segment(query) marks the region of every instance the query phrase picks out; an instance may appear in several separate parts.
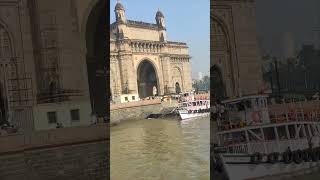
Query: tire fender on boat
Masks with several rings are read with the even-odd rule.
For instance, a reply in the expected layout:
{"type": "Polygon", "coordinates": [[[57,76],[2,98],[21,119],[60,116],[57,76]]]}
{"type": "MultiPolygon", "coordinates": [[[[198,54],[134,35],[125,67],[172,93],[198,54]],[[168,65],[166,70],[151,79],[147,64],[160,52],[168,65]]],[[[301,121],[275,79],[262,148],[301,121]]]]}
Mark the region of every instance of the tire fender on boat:
{"type": "Polygon", "coordinates": [[[292,162],[292,158],[290,153],[288,152],[284,152],[283,155],[283,159],[284,163],[289,164],[292,162]]]}
{"type": "Polygon", "coordinates": [[[298,151],[293,152],[293,160],[296,164],[300,164],[303,160],[303,154],[301,150],[296,150],[298,151]]]}
{"type": "Polygon", "coordinates": [[[275,163],[274,154],[275,153],[271,153],[267,155],[268,162],[274,164],[275,163]]]}
{"type": "Polygon", "coordinates": [[[318,160],[320,160],[320,147],[316,148],[315,150],[318,154],[318,160]]]}
{"type": "Polygon", "coordinates": [[[275,164],[274,163],[278,162],[279,157],[279,153],[276,152],[268,154],[267,158],[269,163],[275,164]]]}
{"type": "Polygon", "coordinates": [[[315,162],[319,161],[319,153],[318,149],[312,149],[311,152],[311,158],[313,162],[315,162]]]}
{"type": "Polygon", "coordinates": [[[310,150],[307,149],[307,150],[302,151],[303,156],[303,160],[306,162],[309,162],[311,159],[311,154],[310,150]]]}
{"type": "Polygon", "coordinates": [[[251,163],[255,164],[259,164],[262,160],[263,157],[262,154],[257,152],[258,153],[254,153],[253,156],[252,154],[250,158],[251,162],[251,163]]]}

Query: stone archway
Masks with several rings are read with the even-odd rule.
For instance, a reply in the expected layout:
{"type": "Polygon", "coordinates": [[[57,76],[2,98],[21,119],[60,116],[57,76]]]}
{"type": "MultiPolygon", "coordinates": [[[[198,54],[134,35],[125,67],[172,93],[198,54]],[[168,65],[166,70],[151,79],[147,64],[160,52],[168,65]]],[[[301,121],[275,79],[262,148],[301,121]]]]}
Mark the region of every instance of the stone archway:
{"type": "Polygon", "coordinates": [[[7,118],[8,110],[7,98],[6,97],[2,83],[0,83],[0,125],[7,124],[8,124],[7,118]]]}
{"type": "Polygon", "coordinates": [[[109,105],[110,93],[109,82],[110,84],[109,75],[109,66],[106,60],[107,58],[107,50],[109,49],[109,45],[107,42],[108,19],[107,12],[107,1],[99,0],[94,6],[91,10],[86,22],[86,30],[85,36],[87,55],[87,68],[89,88],[90,98],[92,110],[99,117],[107,117],[108,113],[109,105]]]}
{"type": "MultiPolygon", "coordinates": [[[[0,22],[0,119],[0,125],[3,124],[8,124],[8,115],[10,110],[11,112],[12,108],[12,104],[11,104],[13,97],[12,89],[13,89],[12,79],[17,77],[17,72],[16,65],[13,58],[15,53],[14,52],[14,48],[13,39],[11,34],[8,30],[7,26],[4,23],[0,22]]],[[[20,96],[19,94],[15,94],[16,96],[20,96]]]]}
{"type": "Polygon", "coordinates": [[[180,68],[176,66],[177,67],[173,67],[172,72],[172,85],[174,88],[174,92],[177,93],[176,89],[177,85],[178,82],[180,92],[182,92],[184,90],[183,77],[182,72],[180,68]]]}
{"type": "Polygon", "coordinates": [[[140,62],[140,63],[137,70],[137,80],[139,97],[142,98],[148,97],[149,96],[153,96],[153,88],[156,87],[157,89],[157,94],[159,94],[159,83],[157,74],[156,69],[152,63],[148,60],[144,60],[140,62]]]}
{"type": "Polygon", "coordinates": [[[212,65],[210,66],[217,65],[220,67],[219,72],[224,82],[226,87],[228,87],[224,95],[228,95],[232,96],[237,94],[236,86],[237,88],[235,77],[236,75],[236,71],[232,59],[232,49],[230,43],[230,39],[227,27],[223,24],[225,23],[215,16],[211,16],[211,48],[210,46],[211,52],[211,61],[212,65]]]}

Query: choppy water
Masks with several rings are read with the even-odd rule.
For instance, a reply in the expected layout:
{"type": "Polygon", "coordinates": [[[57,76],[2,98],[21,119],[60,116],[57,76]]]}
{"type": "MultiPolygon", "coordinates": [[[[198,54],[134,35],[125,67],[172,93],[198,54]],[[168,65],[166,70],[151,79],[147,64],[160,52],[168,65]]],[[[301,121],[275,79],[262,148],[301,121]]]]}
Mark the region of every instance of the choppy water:
{"type": "Polygon", "coordinates": [[[110,160],[111,176],[112,180],[210,180],[210,128],[209,117],[205,118],[192,120],[182,124],[180,121],[176,120],[163,119],[159,120],[140,120],[121,123],[120,125],[111,128],[110,160]]]}

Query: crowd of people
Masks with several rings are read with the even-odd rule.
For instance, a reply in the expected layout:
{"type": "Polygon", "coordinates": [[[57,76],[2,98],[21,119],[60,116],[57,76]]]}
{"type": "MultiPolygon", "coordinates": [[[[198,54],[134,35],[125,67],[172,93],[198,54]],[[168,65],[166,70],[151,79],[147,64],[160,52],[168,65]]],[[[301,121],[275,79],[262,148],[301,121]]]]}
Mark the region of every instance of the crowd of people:
{"type": "Polygon", "coordinates": [[[222,118],[224,115],[226,111],[224,106],[216,102],[212,105],[211,106],[211,113],[213,117],[213,120],[216,120],[218,118],[222,118]]]}

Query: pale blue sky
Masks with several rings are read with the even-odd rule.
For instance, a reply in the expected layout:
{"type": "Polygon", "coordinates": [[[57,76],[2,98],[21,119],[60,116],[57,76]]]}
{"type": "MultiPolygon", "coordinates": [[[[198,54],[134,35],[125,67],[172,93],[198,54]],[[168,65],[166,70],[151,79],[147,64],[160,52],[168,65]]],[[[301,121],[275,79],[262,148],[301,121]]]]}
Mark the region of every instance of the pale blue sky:
{"type": "MultiPolygon", "coordinates": [[[[122,5],[124,6],[127,19],[152,23],[155,23],[155,15],[159,7],[165,17],[165,21],[167,29],[167,36],[169,41],[179,41],[186,42],[189,47],[189,52],[192,57],[191,62],[193,77],[197,77],[198,72],[202,72],[205,74],[209,74],[210,55],[210,17],[210,11],[209,0],[121,0],[122,5]]],[[[117,0],[111,0],[110,13],[111,11],[111,23],[115,21],[114,8],[117,0]]]]}

